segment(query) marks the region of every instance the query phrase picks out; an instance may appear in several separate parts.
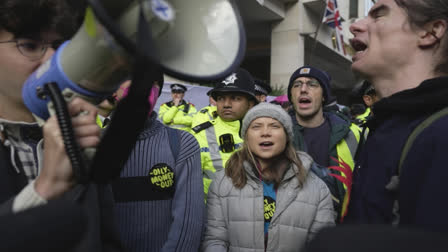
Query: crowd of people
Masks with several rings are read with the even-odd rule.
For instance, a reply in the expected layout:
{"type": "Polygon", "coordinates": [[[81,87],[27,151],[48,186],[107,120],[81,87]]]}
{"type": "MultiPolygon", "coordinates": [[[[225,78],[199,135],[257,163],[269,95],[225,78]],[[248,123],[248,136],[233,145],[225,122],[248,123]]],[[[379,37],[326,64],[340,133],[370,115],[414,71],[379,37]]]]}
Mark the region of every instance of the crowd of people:
{"type": "MultiPolygon", "coordinates": [[[[331,78],[325,70],[314,66],[299,66],[291,75],[287,89],[288,105],[266,103],[266,96],[272,91],[267,83],[253,77],[247,70],[239,68],[208,91],[209,107],[199,108],[184,100],[185,86],[178,83],[171,84],[172,99],[153,112],[164,82],[162,71],[155,76],[148,98],[149,110],[144,126],[119,175],[106,183],[77,181],[55,116],[51,116],[40,128],[24,103],[21,92],[24,82],[36,69],[50,58],[61,42],[69,39],[81,25],[83,10],[75,1],[47,0],[36,1],[6,0],[0,3],[0,210],[1,248],[8,251],[150,251],[306,251],[323,230],[333,230],[336,234],[346,232],[345,227],[369,227],[361,224],[393,226],[394,230],[421,230],[420,236],[412,235],[414,242],[426,235],[439,240],[439,233],[446,233],[448,204],[444,199],[448,175],[444,158],[448,149],[445,132],[448,121],[448,103],[445,95],[448,70],[448,4],[443,0],[378,0],[366,17],[349,26],[354,37],[350,42],[355,51],[352,69],[366,80],[357,92],[365,104],[352,107],[352,115],[336,107],[331,92],[331,78]],[[78,7],[81,14],[73,14],[78,7]],[[16,237],[27,237],[20,242],[16,237]]],[[[113,126],[115,109],[125,100],[133,80],[127,79],[115,93],[96,106],[80,98],[73,99],[68,106],[76,141],[81,149],[98,147],[104,134],[113,126]]],[[[331,251],[333,243],[320,241],[320,246],[331,251]]],[[[346,248],[357,243],[348,237],[346,248]]]]}

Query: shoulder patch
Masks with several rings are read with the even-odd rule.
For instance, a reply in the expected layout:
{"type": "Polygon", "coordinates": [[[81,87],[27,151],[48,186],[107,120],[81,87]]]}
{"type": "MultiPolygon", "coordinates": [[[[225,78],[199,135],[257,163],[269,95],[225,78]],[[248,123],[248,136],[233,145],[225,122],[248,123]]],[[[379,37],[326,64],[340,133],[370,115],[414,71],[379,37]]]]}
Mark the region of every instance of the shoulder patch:
{"type": "Polygon", "coordinates": [[[200,113],[207,113],[208,111],[208,109],[206,108],[201,110],[200,109],[200,113]]]}
{"type": "Polygon", "coordinates": [[[206,122],[205,122],[194,127],[191,129],[196,133],[198,133],[205,129],[209,128],[210,127],[214,125],[209,121],[208,121],[206,122]]]}
{"type": "Polygon", "coordinates": [[[164,163],[158,163],[151,168],[148,175],[150,180],[150,182],[153,188],[160,191],[174,190],[174,184],[175,180],[174,171],[168,164],[164,163]]]}

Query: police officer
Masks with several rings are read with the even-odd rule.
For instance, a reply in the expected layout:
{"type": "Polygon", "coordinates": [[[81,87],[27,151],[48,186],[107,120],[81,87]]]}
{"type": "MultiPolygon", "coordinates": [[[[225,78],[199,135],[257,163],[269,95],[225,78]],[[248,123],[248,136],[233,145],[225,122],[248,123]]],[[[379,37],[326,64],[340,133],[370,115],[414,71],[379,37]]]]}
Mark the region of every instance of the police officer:
{"type": "Polygon", "coordinates": [[[198,125],[208,121],[213,120],[218,116],[217,111],[216,102],[211,95],[211,93],[212,89],[211,89],[206,93],[209,98],[209,105],[202,108],[193,116],[192,125],[198,125]]]}
{"type": "Polygon", "coordinates": [[[192,115],[197,112],[193,104],[187,102],[183,99],[187,88],[183,85],[175,83],[170,85],[171,91],[172,100],[168,102],[161,105],[159,111],[159,117],[165,125],[182,130],[190,132],[191,128],[192,120],[192,115]]]}
{"type": "Polygon", "coordinates": [[[360,89],[360,94],[366,107],[367,107],[364,113],[356,117],[357,119],[358,120],[364,124],[367,120],[369,118],[372,116],[371,112],[371,108],[373,104],[379,100],[379,98],[376,93],[375,89],[371,84],[370,82],[366,81],[364,81],[360,89]]]}
{"type": "Polygon", "coordinates": [[[266,102],[266,98],[268,95],[268,94],[272,92],[272,90],[269,84],[265,81],[259,79],[255,79],[255,93],[256,97],[259,102],[266,102]]]}
{"type": "Polygon", "coordinates": [[[204,179],[204,190],[206,194],[216,171],[223,169],[225,163],[233,153],[241,147],[243,142],[239,134],[241,121],[248,110],[258,103],[254,93],[255,89],[254,85],[254,81],[250,73],[243,69],[238,69],[215,87],[210,94],[216,101],[217,105],[216,117],[211,120],[193,126],[192,130],[200,146],[201,152],[201,161],[204,179]]]}

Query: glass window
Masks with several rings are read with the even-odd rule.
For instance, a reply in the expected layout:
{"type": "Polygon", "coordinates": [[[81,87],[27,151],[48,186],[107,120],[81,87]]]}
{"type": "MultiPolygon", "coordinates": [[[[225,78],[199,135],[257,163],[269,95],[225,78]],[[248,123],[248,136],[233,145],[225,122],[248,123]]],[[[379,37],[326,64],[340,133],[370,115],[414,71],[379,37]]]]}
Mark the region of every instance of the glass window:
{"type": "Polygon", "coordinates": [[[375,4],[376,0],[365,0],[365,11],[364,16],[367,16],[369,11],[374,4],[375,4]]]}
{"type": "Polygon", "coordinates": [[[350,0],[349,13],[349,18],[358,18],[358,0],[350,0]]]}

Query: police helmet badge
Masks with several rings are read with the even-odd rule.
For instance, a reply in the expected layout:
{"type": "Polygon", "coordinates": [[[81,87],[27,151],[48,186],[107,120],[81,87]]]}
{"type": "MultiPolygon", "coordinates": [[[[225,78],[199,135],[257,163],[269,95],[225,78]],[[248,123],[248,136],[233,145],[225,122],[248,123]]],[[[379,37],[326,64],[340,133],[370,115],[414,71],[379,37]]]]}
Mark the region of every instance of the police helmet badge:
{"type": "Polygon", "coordinates": [[[236,75],[236,73],[233,73],[224,80],[221,82],[226,85],[233,84],[234,84],[237,79],[238,79],[236,75]]]}

